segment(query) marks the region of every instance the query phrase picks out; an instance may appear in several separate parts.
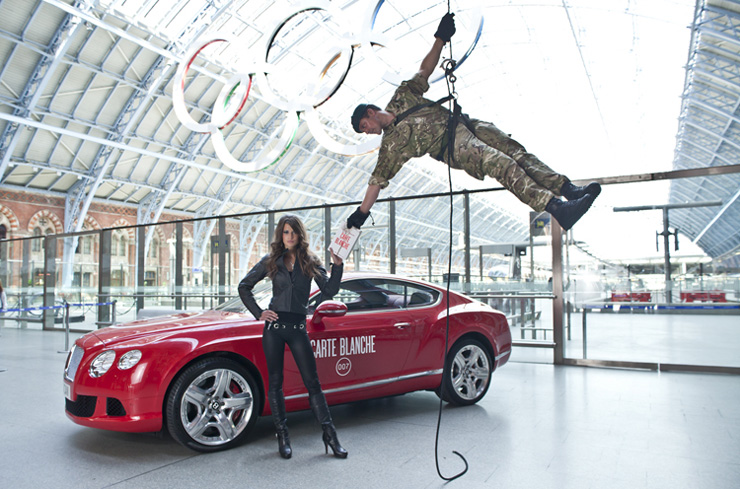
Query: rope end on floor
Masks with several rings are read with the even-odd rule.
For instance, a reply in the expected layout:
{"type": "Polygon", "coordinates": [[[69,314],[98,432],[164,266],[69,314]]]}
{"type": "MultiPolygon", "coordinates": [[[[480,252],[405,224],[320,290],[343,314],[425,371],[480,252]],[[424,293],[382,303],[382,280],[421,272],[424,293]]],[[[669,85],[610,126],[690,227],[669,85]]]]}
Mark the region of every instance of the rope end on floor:
{"type": "Polygon", "coordinates": [[[458,456],[465,464],[465,468],[459,473],[452,477],[446,477],[442,475],[439,469],[439,466],[437,466],[438,476],[447,482],[452,481],[464,475],[468,470],[469,466],[467,461],[464,456],[463,456],[458,452],[453,450],[452,453],[458,456]]]}

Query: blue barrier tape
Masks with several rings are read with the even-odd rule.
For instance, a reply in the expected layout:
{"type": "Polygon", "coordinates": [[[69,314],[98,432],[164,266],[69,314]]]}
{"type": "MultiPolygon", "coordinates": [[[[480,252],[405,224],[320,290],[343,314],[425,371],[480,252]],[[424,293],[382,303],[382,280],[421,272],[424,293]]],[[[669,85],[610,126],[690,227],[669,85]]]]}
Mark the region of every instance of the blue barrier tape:
{"type": "Polygon", "coordinates": [[[699,305],[685,306],[681,305],[675,306],[658,306],[659,309],[740,309],[740,305],[721,305],[718,304],[714,305],[699,305]]]}
{"type": "Polygon", "coordinates": [[[3,312],[24,312],[36,310],[43,310],[58,309],[63,308],[66,306],[63,305],[59,306],[45,306],[41,307],[23,308],[15,308],[5,309],[1,311],[3,312]]]}
{"type": "Polygon", "coordinates": [[[90,306],[94,306],[111,305],[115,303],[113,302],[106,302],[104,303],[74,303],[76,304],[70,303],[69,306],[71,307],[90,306]]]}
{"type": "Polygon", "coordinates": [[[616,304],[594,305],[584,305],[582,308],[592,310],[613,310],[617,305],[620,309],[635,310],[651,309],[666,310],[679,310],[702,309],[740,309],[740,305],[724,304],[683,305],[679,304],[675,305],[666,305],[646,304],[642,305],[636,304],[628,304],[616,304]]]}

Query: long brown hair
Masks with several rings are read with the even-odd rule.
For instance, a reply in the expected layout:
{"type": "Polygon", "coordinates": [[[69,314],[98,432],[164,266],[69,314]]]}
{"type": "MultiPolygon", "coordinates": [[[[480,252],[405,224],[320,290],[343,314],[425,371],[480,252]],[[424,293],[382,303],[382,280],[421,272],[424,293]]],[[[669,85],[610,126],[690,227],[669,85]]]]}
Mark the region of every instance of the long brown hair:
{"type": "Polygon", "coordinates": [[[286,249],[283,243],[283,233],[286,223],[290,226],[298,237],[298,243],[295,248],[296,264],[298,264],[303,272],[310,277],[315,277],[319,276],[318,267],[320,263],[318,258],[309,248],[307,237],[307,232],[303,223],[297,216],[288,214],[281,217],[278,222],[275,229],[269,258],[266,265],[268,275],[272,280],[277,272],[277,267],[276,262],[277,258],[283,255],[286,249]]]}

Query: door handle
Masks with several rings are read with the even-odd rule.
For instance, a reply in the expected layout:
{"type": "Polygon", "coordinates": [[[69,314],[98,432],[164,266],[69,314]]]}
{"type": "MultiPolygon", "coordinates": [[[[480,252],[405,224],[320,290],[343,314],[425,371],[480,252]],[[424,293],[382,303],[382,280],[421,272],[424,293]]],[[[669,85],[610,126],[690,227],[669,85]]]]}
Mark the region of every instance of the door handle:
{"type": "Polygon", "coordinates": [[[395,323],[394,326],[398,329],[403,329],[407,328],[411,326],[411,324],[407,322],[398,322],[400,323],[395,323]]]}

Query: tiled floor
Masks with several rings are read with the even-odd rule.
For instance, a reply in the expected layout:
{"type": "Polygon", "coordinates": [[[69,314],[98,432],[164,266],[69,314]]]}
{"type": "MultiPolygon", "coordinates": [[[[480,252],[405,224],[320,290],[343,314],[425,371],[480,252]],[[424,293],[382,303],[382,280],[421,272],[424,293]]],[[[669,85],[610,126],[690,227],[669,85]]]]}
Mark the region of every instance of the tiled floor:
{"type": "Polygon", "coordinates": [[[438,399],[433,393],[421,393],[333,407],[333,413],[342,444],[351,452],[347,461],[324,455],[319,428],[308,411],[289,415],[294,454],[290,461],[279,458],[270,419],[261,418],[249,442],[235,450],[205,455],[187,450],[168,438],[101,431],[75,425],[64,416],[62,386],[64,337],[62,333],[0,328],[0,488],[159,488],[163,487],[328,488],[592,488],[597,489],[620,488],[720,489],[740,487],[740,381],[735,376],[596,369],[510,362],[494,375],[494,385],[480,404],[464,408],[444,408],[439,448],[441,472],[449,477],[463,468],[453,449],[465,455],[470,467],[464,476],[446,485],[437,474],[434,457],[438,399]]]}

